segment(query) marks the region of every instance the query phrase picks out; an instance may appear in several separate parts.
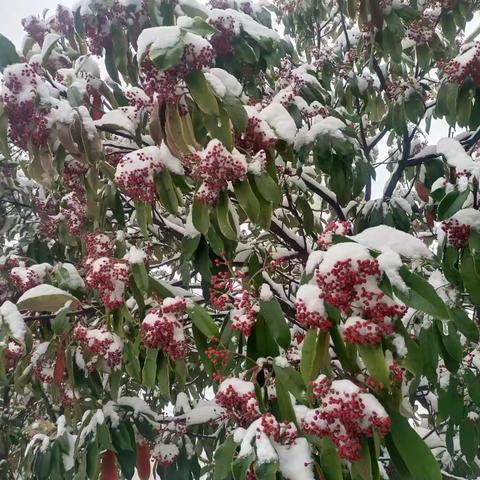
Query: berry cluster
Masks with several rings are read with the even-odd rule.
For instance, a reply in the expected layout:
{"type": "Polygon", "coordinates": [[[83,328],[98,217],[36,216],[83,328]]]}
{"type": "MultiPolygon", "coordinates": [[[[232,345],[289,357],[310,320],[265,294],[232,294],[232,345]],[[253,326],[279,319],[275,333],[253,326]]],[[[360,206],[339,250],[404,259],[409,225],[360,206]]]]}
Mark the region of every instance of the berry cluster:
{"type": "Polygon", "coordinates": [[[187,32],[183,37],[184,46],[183,50],[183,54],[178,64],[164,71],[159,71],[147,54],[142,61],[141,68],[142,83],[145,93],[153,100],[160,100],[163,102],[176,103],[178,99],[178,95],[177,88],[190,72],[203,69],[211,66],[214,59],[214,50],[212,46],[208,41],[193,33],[187,32]]]}
{"type": "Polygon", "coordinates": [[[175,462],[180,453],[178,446],[172,443],[157,442],[152,450],[152,456],[162,467],[167,468],[171,467],[175,462]]]}
{"type": "Polygon", "coordinates": [[[209,23],[217,29],[218,31],[211,37],[210,42],[215,51],[216,58],[224,58],[228,57],[234,53],[233,40],[235,36],[239,33],[239,28],[238,21],[226,12],[216,13],[212,12],[209,19],[209,23]]]}
{"type": "Polygon", "coordinates": [[[82,197],[85,192],[85,187],[83,181],[83,179],[88,170],[88,166],[84,163],[77,159],[70,157],[68,161],[65,162],[63,173],[63,178],[65,186],[70,190],[76,193],[78,197],[82,197]]]}
{"type": "Polygon", "coordinates": [[[184,358],[188,355],[189,347],[188,341],[185,335],[184,324],[184,319],[187,306],[185,300],[180,297],[164,299],[161,305],[155,308],[151,309],[143,321],[141,327],[142,342],[149,348],[156,349],[161,348],[172,360],[176,360],[184,358]]]}
{"type": "Polygon", "coordinates": [[[305,284],[300,286],[297,292],[295,305],[296,309],[296,319],[302,327],[307,329],[312,328],[318,328],[323,331],[329,330],[331,324],[330,320],[327,318],[324,305],[322,298],[322,292],[318,286],[310,284],[305,284]]]}
{"type": "Polygon", "coordinates": [[[473,45],[469,45],[460,55],[446,63],[441,62],[438,64],[439,68],[443,70],[449,82],[452,83],[463,84],[467,78],[471,78],[475,83],[476,85],[480,85],[480,42],[476,41],[473,45]]]}
{"type": "Polygon", "coordinates": [[[213,139],[208,144],[204,150],[196,156],[197,162],[192,164],[193,174],[194,177],[203,183],[197,192],[196,197],[199,201],[208,205],[215,205],[220,191],[228,186],[228,183],[244,179],[247,172],[247,164],[244,156],[235,150],[231,154],[218,139],[213,139]]]}
{"type": "Polygon", "coordinates": [[[332,381],[321,374],[312,384],[314,395],[320,402],[320,407],[309,411],[300,422],[305,433],[330,438],[335,445],[340,457],[352,462],[360,459],[361,443],[363,437],[372,437],[375,432],[383,437],[389,432],[391,425],[390,419],[382,406],[375,397],[348,380],[338,380],[332,381]]]}
{"type": "Polygon", "coordinates": [[[111,257],[100,257],[95,259],[91,258],[87,258],[86,265],[86,277],[85,282],[88,287],[99,291],[101,300],[106,307],[111,310],[121,307],[124,303],[125,289],[129,282],[130,269],[128,262],[111,257]]]}
{"type": "Polygon", "coordinates": [[[221,383],[215,397],[216,403],[225,409],[225,414],[226,418],[235,422],[239,425],[245,426],[250,424],[260,416],[259,405],[255,395],[255,388],[253,383],[236,378],[228,378],[221,383]]]}
{"type": "Polygon", "coordinates": [[[266,121],[260,118],[257,111],[250,106],[247,110],[249,115],[245,132],[241,134],[235,132],[235,143],[238,148],[252,154],[256,154],[262,150],[267,151],[267,150],[275,147],[277,141],[277,137],[266,121]]]}
{"type": "Polygon", "coordinates": [[[70,192],[62,198],[62,205],[60,209],[60,213],[65,221],[70,234],[74,236],[80,235],[84,229],[86,222],[87,215],[86,198],[83,192],[78,193],[74,192],[70,192]]]}
{"type": "Polygon", "coordinates": [[[428,44],[431,42],[434,32],[434,28],[428,17],[423,16],[423,17],[410,23],[409,27],[406,33],[407,37],[411,40],[417,45],[423,45],[428,44]]]}
{"type": "Polygon", "coordinates": [[[87,370],[92,371],[99,359],[103,359],[108,367],[113,369],[119,367],[121,363],[123,347],[123,343],[119,336],[106,330],[104,327],[92,329],[88,329],[78,323],[74,330],[74,339],[82,348],[84,353],[86,353],[91,357],[86,366],[87,370]]]}
{"type": "Polygon", "coordinates": [[[256,323],[256,319],[259,309],[258,305],[254,303],[252,296],[247,290],[243,290],[240,294],[235,297],[232,312],[232,322],[231,326],[232,328],[241,332],[246,336],[250,336],[256,323]]]}
{"type": "Polygon", "coordinates": [[[44,20],[35,16],[31,15],[20,20],[23,28],[28,35],[36,42],[41,46],[48,31],[48,27],[44,20]]]}
{"type": "Polygon", "coordinates": [[[119,187],[134,199],[150,203],[154,202],[156,198],[155,183],[154,177],[164,169],[164,165],[161,159],[161,150],[156,146],[149,146],[123,156],[117,166],[115,176],[115,180],[119,187]]]}
{"type": "Polygon", "coordinates": [[[317,244],[320,250],[327,250],[332,244],[334,235],[342,236],[346,236],[351,230],[352,226],[351,222],[347,221],[337,221],[328,223],[321,234],[317,240],[317,244]]]}
{"type": "Polygon", "coordinates": [[[341,312],[350,316],[344,326],[344,336],[347,341],[354,344],[377,345],[381,342],[382,335],[392,335],[394,322],[405,314],[406,308],[397,304],[383,293],[379,287],[383,273],[380,268],[378,261],[372,257],[366,248],[358,244],[350,243],[341,243],[333,246],[326,252],[316,272],[316,282],[321,291],[321,298],[333,306],[339,308],[341,312]]]}
{"type": "Polygon", "coordinates": [[[442,222],[442,229],[446,232],[447,236],[448,243],[452,246],[457,249],[464,248],[468,243],[471,228],[470,225],[460,223],[457,219],[452,219],[442,222]]]}
{"type": "Polygon", "coordinates": [[[13,282],[17,291],[21,293],[43,283],[50,265],[45,263],[29,266],[31,267],[26,267],[24,262],[19,262],[19,265],[10,270],[10,278],[13,282]]]}
{"type": "Polygon", "coordinates": [[[9,121],[10,130],[9,135],[10,140],[17,146],[26,151],[29,145],[38,146],[45,146],[47,142],[49,134],[49,122],[47,116],[48,111],[38,109],[36,102],[36,97],[39,87],[43,86],[43,82],[32,65],[22,63],[13,65],[5,69],[3,76],[3,81],[2,98],[9,121]]]}

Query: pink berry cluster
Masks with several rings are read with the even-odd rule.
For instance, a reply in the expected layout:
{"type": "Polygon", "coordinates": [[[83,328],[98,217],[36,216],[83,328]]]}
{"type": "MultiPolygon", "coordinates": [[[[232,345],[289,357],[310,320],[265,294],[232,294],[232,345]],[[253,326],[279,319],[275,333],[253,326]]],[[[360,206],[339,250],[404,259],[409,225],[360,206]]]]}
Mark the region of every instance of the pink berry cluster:
{"type": "Polygon", "coordinates": [[[71,191],[74,192],[79,196],[83,196],[85,192],[85,185],[84,187],[83,179],[88,170],[88,166],[84,163],[77,159],[71,157],[65,164],[63,172],[63,178],[65,186],[71,191]]]}
{"type": "Polygon", "coordinates": [[[24,347],[20,344],[13,340],[10,340],[7,345],[6,349],[4,351],[5,370],[10,371],[14,369],[19,359],[23,356],[24,352],[24,347]]]}
{"type": "Polygon", "coordinates": [[[209,19],[209,23],[218,30],[210,39],[210,43],[214,49],[217,58],[226,58],[234,53],[234,49],[233,40],[238,32],[238,28],[237,21],[232,16],[225,12],[225,13],[215,15],[209,19]]]}
{"type": "Polygon", "coordinates": [[[245,132],[240,135],[237,131],[235,134],[235,143],[238,148],[251,154],[256,154],[261,151],[266,151],[276,146],[277,139],[274,133],[266,121],[260,118],[253,110],[249,110],[249,116],[245,132]]]}
{"type": "Polygon", "coordinates": [[[184,320],[187,307],[185,300],[180,297],[164,299],[161,305],[150,310],[141,325],[141,333],[143,344],[149,348],[156,349],[161,348],[165,354],[173,360],[183,359],[188,355],[189,349],[189,344],[185,335],[184,320]]]}
{"type": "Polygon", "coordinates": [[[82,325],[77,324],[74,329],[74,339],[82,349],[84,354],[88,354],[90,359],[86,365],[87,371],[92,371],[99,360],[103,359],[107,366],[112,369],[119,367],[121,363],[123,347],[123,341],[114,333],[109,332],[105,327],[88,329],[82,325]]]}
{"type": "Polygon", "coordinates": [[[38,227],[40,236],[46,239],[52,239],[56,238],[58,224],[62,217],[56,213],[56,201],[50,196],[45,199],[37,197],[34,200],[34,209],[39,219],[39,223],[38,227]]]}
{"type": "Polygon", "coordinates": [[[259,308],[249,291],[244,289],[235,297],[233,306],[231,327],[235,330],[242,332],[246,337],[250,336],[256,323],[257,315],[259,308]]]}
{"type": "Polygon", "coordinates": [[[352,227],[351,222],[347,221],[336,221],[328,223],[321,234],[317,240],[317,244],[320,250],[327,250],[333,242],[333,235],[341,236],[345,236],[351,231],[352,227]]]}
{"type": "Polygon", "coordinates": [[[48,27],[45,21],[41,18],[36,16],[30,15],[30,16],[23,18],[21,22],[24,29],[27,34],[41,46],[43,43],[44,38],[48,31],[48,27]]]}
{"type": "Polygon", "coordinates": [[[281,65],[279,71],[279,77],[277,83],[280,88],[290,88],[294,95],[299,95],[301,88],[305,86],[305,81],[299,73],[293,68],[293,64],[289,58],[286,57],[281,60],[281,65]]]}
{"type": "Polygon", "coordinates": [[[235,422],[241,426],[245,426],[249,425],[261,415],[258,402],[255,393],[255,388],[253,383],[236,378],[228,378],[221,383],[215,397],[216,403],[224,408],[226,418],[235,422]]]}
{"type": "Polygon", "coordinates": [[[307,329],[312,328],[317,328],[323,331],[327,331],[331,327],[331,323],[326,314],[322,297],[322,291],[317,285],[305,284],[300,286],[297,292],[295,305],[296,311],[296,319],[301,326],[307,329]]]}
{"type": "Polygon", "coordinates": [[[448,81],[452,83],[463,84],[467,78],[471,78],[477,86],[480,85],[480,41],[476,41],[473,45],[467,47],[460,55],[446,63],[439,62],[438,67],[443,70],[448,81]]]}
{"type": "Polygon", "coordinates": [[[210,67],[214,59],[214,50],[212,46],[208,41],[197,35],[192,33],[186,33],[183,38],[184,45],[183,50],[183,54],[178,64],[164,71],[159,71],[147,54],[142,61],[141,68],[142,85],[145,92],[152,100],[161,100],[161,102],[176,103],[179,97],[177,89],[182,82],[191,72],[210,67]]]}
{"type": "Polygon", "coordinates": [[[143,201],[149,203],[153,203],[156,199],[155,180],[154,176],[164,170],[164,165],[161,159],[161,150],[156,146],[150,146],[124,155],[116,167],[115,180],[118,186],[134,199],[143,201]]]}
{"type": "Polygon", "coordinates": [[[21,293],[43,283],[45,279],[48,270],[50,266],[47,264],[38,264],[27,267],[24,262],[19,262],[18,266],[12,268],[9,275],[14,284],[17,291],[21,293]]]}
{"type": "Polygon", "coordinates": [[[391,421],[383,407],[375,397],[348,380],[336,380],[332,381],[322,374],[312,384],[314,396],[319,402],[319,407],[308,412],[300,422],[305,433],[315,435],[322,438],[329,437],[335,445],[340,457],[351,462],[358,460],[360,457],[362,437],[372,437],[375,432],[382,437],[390,431],[391,421]]]}
{"type": "Polygon", "coordinates": [[[60,213],[65,221],[69,232],[72,236],[77,236],[81,234],[85,228],[87,217],[86,198],[84,193],[80,191],[79,193],[71,192],[66,195],[62,198],[62,205],[60,208],[60,213]]]}
{"type": "Polygon", "coordinates": [[[298,433],[295,425],[291,422],[278,422],[274,415],[270,413],[262,414],[260,424],[257,428],[256,438],[259,440],[263,434],[278,443],[285,445],[291,445],[295,444],[298,437],[298,433]]]}
{"type": "Polygon", "coordinates": [[[452,218],[442,223],[442,229],[446,232],[447,236],[447,240],[450,245],[458,249],[463,248],[467,245],[471,229],[470,225],[460,223],[459,220],[452,218]]]}
{"type": "Polygon", "coordinates": [[[382,335],[392,335],[394,322],[405,314],[406,308],[397,304],[389,298],[380,290],[379,286],[383,273],[380,268],[378,261],[369,254],[368,250],[357,244],[341,243],[335,245],[328,250],[322,262],[316,272],[316,282],[321,291],[321,297],[331,305],[339,308],[342,313],[352,315],[345,324],[344,334],[346,341],[356,344],[377,345],[381,342],[382,335]]]}
{"type": "Polygon", "coordinates": [[[177,445],[173,443],[165,443],[162,441],[156,443],[153,448],[151,454],[152,456],[162,467],[167,468],[171,467],[176,461],[180,453],[180,451],[177,445]]]}
{"type": "Polygon", "coordinates": [[[86,275],[85,282],[88,287],[99,291],[101,300],[105,306],[111,310],[121,307],[124,303],[125,291],[129,283],[130,269],[128,263],[124,260],[117,259],[112,256],[113,245],[109,236],[101,233],[94,233],[85,236],[87,251],[87,257],[84,264],[86,275]]]}
{"type": "Polygon", "coordinates": [[[199,201],[208,205],[215,205],[219,192],[227,187],[229,183],[245,179],[247,171],[247,164],[244,156],[235,150],[230,153],[219,140],[213,139],[208,144],[205,149],[194,157],[190,159],[193,172],[192,176],[203,183],[197,192],[196,197],[199,201]]]}
{"type": "Polygon", "coordinates": [[[48,111],[44,110],[40,110],[36,103],[37,89],[43,85],[43,81],[38,74],[34,67],[26,63],[24,64],[15,64],[5,69],[3,79],[2,98],[9,121],[9,137],[12,143],[24,150],[27,150],[29,145],[40,147],[45,146],[49,137],[48,120],[47,115],[48,111]]]}
{"type": "Polygon", "coordinates": [[[405,35],[417,45],[422,45],[429,44],[431,41],[435,30],[433,24],[430,20],[428,16],[422,16],[421,18],[410,23],[405,35]]]}
{"type": "Polygon", "coordinates": [[[74,18],[71,9],[60,4],[58,4],[56,9],[54,18],[51,20],[50,25],[53,31],[63,35],[70,38],[74,33],[74,18]]]}

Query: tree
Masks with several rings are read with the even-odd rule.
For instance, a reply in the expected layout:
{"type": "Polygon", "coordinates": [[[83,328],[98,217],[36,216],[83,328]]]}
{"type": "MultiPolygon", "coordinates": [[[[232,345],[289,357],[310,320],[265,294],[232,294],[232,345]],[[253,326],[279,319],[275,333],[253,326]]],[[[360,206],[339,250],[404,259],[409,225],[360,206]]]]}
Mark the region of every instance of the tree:
{"type": "Polygon", "coordinates": [[[3,478],[65,479],[128,478],[271,480],[475,479],[479,477],[480,349],[479,345],[480,239],[478,144],[480,137],[480,43],[469,32],[480,2],[469,0],[337,0],[277,0],[274,4],[244,0],[212,0],[206,5],[196,0],[83,0],[72,10],[60,5],[54,13],[22,20],[27,37],[20,50],[0,35],[0,68],[4,71],[0,111],[0,243],[2,250],[0,277],[0,471],[3,478]],[[429,132],[442,123],[450,125],[449,135],[428,146],[429,132]],[[380,198],[372,199],[373,181],[390,171],[380,198]]]}

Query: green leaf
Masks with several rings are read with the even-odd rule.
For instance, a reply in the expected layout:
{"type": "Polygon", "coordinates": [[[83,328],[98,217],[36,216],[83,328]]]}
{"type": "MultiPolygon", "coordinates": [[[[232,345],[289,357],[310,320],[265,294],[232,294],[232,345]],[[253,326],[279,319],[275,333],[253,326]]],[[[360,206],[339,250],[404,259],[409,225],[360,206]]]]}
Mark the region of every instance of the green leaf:
{"type": "Polygon", "coordinates": [[[419,275],[410,271],[402,266],[400,270],[400,275],[408,288],[408,292],[399,289],[395,289],[395,293],[402,302],[411,307],[438,318],[443,319],[449,319],[449,309],[443,301],[438,295],[432,285],[419,275]]]}
{"type": "Polygon", "coordinates": [[[276,480],[276,476],[278,468],[278,462],[264,462],[262,463],[257,463],[255,466],[255,472],[257,480],[276,480]]]}
{"type": "Polygon", "coordinates": [[[237,241],[237,234],[235,226],[231,217],[230,208],[231,204],[226,191],[220,191],[218,203],[215,211],[217,217],[218,225],[222,234],[228,239],[233,241],[237,241]]]}
{"type": "Polygon", "coordinates": [[[180,38],[176,44],[168,48],[164,48],[160,49],[156,48],[152,48],[149,53],[150,58],[152,62],[160,71],[164,71],[177,65],[180,63],[182,56],[184,52],[184,43],[180,38]]]}
{"type": "Polygon", "coordinates": [[[254,460],[254,454],[244,457],[238,458],[233,462],[232,467],[232,472],[234,480],[245,480],[248,471],[250,466],[254,460]]]}
{"type": "Polygon", "coordinates": [[[480,305],[480,277],[477,273],[475,269],[475,265],[473,257],[470,255],[465,253],[461,258],[460,267],[460,272],[463,282],[465,288],[470,295],[471,301],[476,305],[480,305]]]}
{"type": "Polygon", "coordinates": [[[199,16],[195,16],[190,23],[186,26],[182,26],[180,30],[191,32],[201,36],[205,36],[213,34],[219,31],[214,27],[208,23],[199,16]]]}
{"type": "Polygon", "coordinates": [[[471,190],[467,189],[459,193],[456,189],[450,192],[443,198],[438,206],[437,212],[437,216],[438,220],[444,220],[449,218],[461,209],[467,198],[470,191],[471,190]]]}
{"type": "Polygon", "coordinates": [[[463,348],[461,344],[459,336],[454,327],[454,323],[450,321],[446,322],[443,322],[439,320],[435,320],[436,325],[441,336],[442,341],[443,345],[450,356],[456,361],[460,363],[463,358],[463,348]]]}
{"type": "Polygon", "coordinates": [[[478,445],[479,441],[478,434],[478,430],[477,426],[474,421],[469,420],[468,418],[465,418],[461,421],[459,430],[460,444],[461,449],[465,457],[468,462],[473,462],[478,452],[478,445]]]}
{"type": "Polygon", "coordinates": [[[473,403],[478,407],[480,407],[480,379],[470,370],[466,369],[464,375],[463,380],[464,382],[470,397],[473,403]]]}
{"type": "Polygon", "coordinates": [[[452,319],[457,329],[469,340],[473,342],[478,343],[479,339],[480,339],[478,327],[473,320],[469,318],[469,317],[465,311],[461,309],[451,309],[452,319]]]}
{"type": "MultiPolygon", "coordinates": [[[[389,412],[390,418],[392,422],[391,432],[388,436],[391,440],[404,464],[408,469],[412,476],[410,478],[417,480],[442,480],[442,477],[439,466],[430,449],[410,425],[407,419],[403,417],[397,412],[389,412]]],[[[391,459],[395,459],[394,454],[391,459]]]]}
{"type": "Polygon", "coordinates": [[[142,384],[149,388],[154,388],[156,383],[157,366],[157,362],[158,350],[156,349],[146,348],[146,354],[145,359],[142,370],[142,384]]]}
{"type": "Polygon", "coordinates": [[[228,96],[223,98],[223,105],[235,129],[239,133],[243,133],[246,129],[248,121],[248,115],[246,110],[242,103],[239,99],[235,97],[228,96]]]}
{"type": "Polygon", "coordinates": [[[229,436],[222,445],[217,448],[214,455],[214,465],[213,480],[226,480],[230,475],[233,457],[237,446],[233,440],[233,436],[229,436]]]}
{"type": "Polygon", "coordinates": [[[158,199],[164,208],[170,213],[174,215],[177,213],[178,209],[179,203],[175,187],[173,183],[171,175],[168,170],[164,170],[157,175],[155,179],[155,187],[158,199]]]}
{"type": "Polygon", "coordinates": [[[193,99],[203,113],[210,115],[219,116],[219,111],[216,97],[212,92],[205,77],[201,71],[194,71],[189,74],[185,80],[193,99]]]}
{"type": "Polygon", "coordinates": [[[310,329],[305,336],[301,353],[300,370],[304,381],[307,386],[308,384],[317,377],[321,369],[329,366],[329,341],[330,337],[328,332],[317,331],[317,329],[310,329]]]}
{"type": "Polygon", "coordinates": [[[277,299],[274,296],[270,301],[260,300],[260,310],[259,314],[263,317],[272,336],[275,340],[282,348],[287,349],[290,345],[291,340],[290,331],[281,307],[277,299]]]}
{"type": "Polygon", "coordinates": [[[304,402],[306,398],[306,392],[305,385],[302,378],[300,373],[292,367],[287,367],[283,368],[275,364],[274,369],[276,381],[281,383],[300,403],[304,402]]]}
{"type": "Polygon", "coordinates": [[[253,223],[256,224],[258,220],[259,212],[260,207],[259,202],[251,188],[248,180],[240,182],[236,182],[233,184],[235,195],[241,207],[245,212],[253,223]]]}
{"type": "Polygon", "coordinates": [[[343,480],[342,465],[335,446],[328,436],[320,440],[320,462],[321,468],[326,480],[343,480]]]}
{"type": "Polygon", "coordinates": [[[210,221],[209,214],[210,216],[209,208],[207,205],[195,199],[192,206],[192,219],[195,229],[205,235],[207,234],[210,226],[210,221]]]}
{"type": "Polygon", "coordinates": [[[429,70],[431,59],[431,50],[429,46],[425,44],[421,44],[416,46],[416,50],[417,60],[419,67],[424,70],[429,70]]]}
{"type": "Polygon", "coordinates": [[[383,385],[384,388],[389,389],[390,387],[390,383],[389,370],[385,358],[382,346],[380,345],[375,347],[358,345],[360,355],[371,377],[379,383],[383,385]]]}
{"type": "Polygon", "coordinates": [[[275,383],[277,402],[281,417],[283,421],[295,422],[296,418],[289,392],[287,388],[283,383],[281,379],[277,379],[275,383]]]}
{"type": "Polygon", "coordinates": [[[261,174],[252,176],[260,194],[265,200],[274,204],[280,204],[282,200],[282,192],[280,188],[270,175],[267,173],[263,173],[261,174]]]}
{"type": "Polygon", "coordinates": [[[138,381],[142,380],[141,379],[141,370],[139,358],[139,349],[137,345],[129,341],[124,343],[123,356],[123,364],[128,375],[138,381]]]}
{"type": "Polygon", "coordinates": [[[149,227],[152,222],[152,213],[151,206],[147,203],[140,201],[135,201],[135,207],[137,218],[137,222],[144,236],[147,237],[149,236],[149,227]]]}
{"type": "Polygon", "coordinates": [[[2,71],[8,66],[14,64],[19,63],[21,60],[19,56],[16,51],[14,44],[6,37],[0,33],[0,71],[2,71]]]}
{"type": "Polygon", "coordinates": [[[73,302],[77,300],[74,296],[67,292],[51,285],[42,284],[28,290],[19,298],[16,305],[19,310],[27,310],[35,312],[55,312],[64,307],[67,302],[73,302]]]}
{"type": "Polygon", "coordinates": [[[192,319],[192,323],[208,338],[214,337],[219,338],[220,333],[217,326],[212,318],[205,308],[195,303],[192,307],[187,310],[189,317],[192,319]]]}
{"type": "Polygon", "coordinates": [[[148,273],[145,266],[143,262],[141,263],[135,263],[131,264],[131,268],[133,275],[135,283],[141,292],[146,293],[149,291],[150,286],[148,273]]]}

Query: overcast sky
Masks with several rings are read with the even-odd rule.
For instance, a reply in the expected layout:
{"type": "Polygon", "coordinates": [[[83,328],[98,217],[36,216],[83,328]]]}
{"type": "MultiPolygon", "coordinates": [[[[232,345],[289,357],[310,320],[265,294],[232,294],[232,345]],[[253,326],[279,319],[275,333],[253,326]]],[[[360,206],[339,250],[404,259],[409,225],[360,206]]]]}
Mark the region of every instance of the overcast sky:
{"type": "Polygon", "coordinates": [[[17,45],[23,40],[23,30],[21,24],[21,19],[31,14],[41,14],[44,9],[54,9],[59,2],[67,6],[71,6],[75,3],[74,0],[0,0],[2,5],[0,17],[0,32],[11,40],[17,45]]]}

